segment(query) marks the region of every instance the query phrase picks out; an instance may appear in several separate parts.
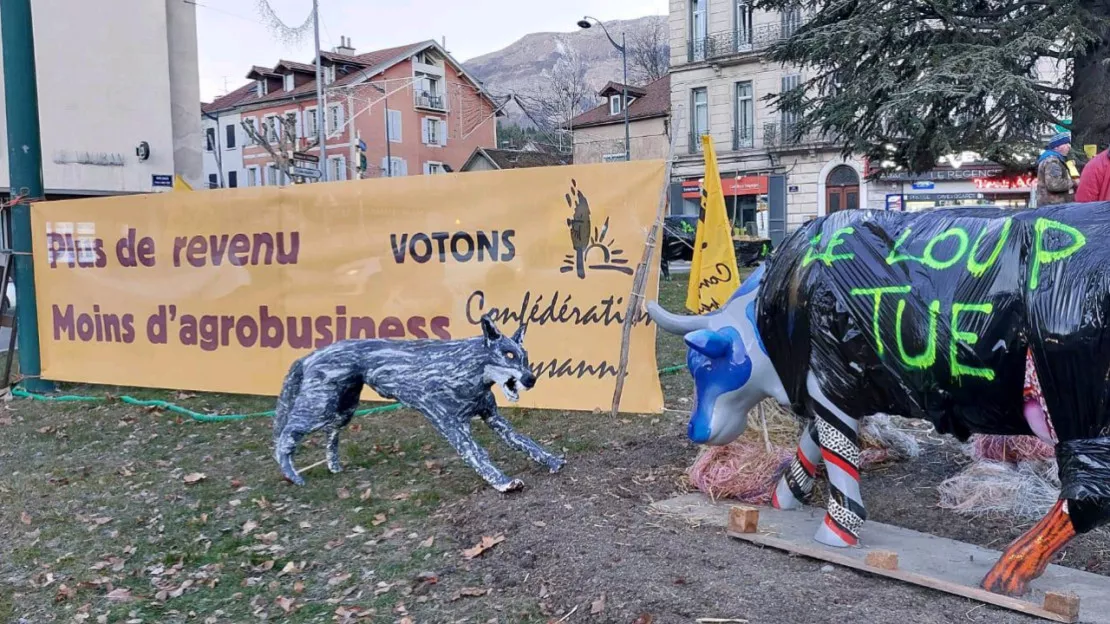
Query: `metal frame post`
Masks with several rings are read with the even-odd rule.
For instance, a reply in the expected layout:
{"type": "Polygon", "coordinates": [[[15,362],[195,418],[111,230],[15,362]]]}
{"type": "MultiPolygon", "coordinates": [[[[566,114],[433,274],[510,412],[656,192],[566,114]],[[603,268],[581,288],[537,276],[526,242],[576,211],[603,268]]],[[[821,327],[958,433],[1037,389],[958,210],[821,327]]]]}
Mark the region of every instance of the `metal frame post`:
{"type": "Polygon", "coordinates": [[[17,318],[20,372],[27,390],[33,392],[54,391],[54,384],[39,377],[41,373],[40,350],[32,250],[31,201],[44,199],[40,128],[31,0],[0,0],[0,35],[4,66],[4,76],[10,182],[13,200],[18,195],[25,195],[12,208],[12,245],[17,295],[17,318]]]}

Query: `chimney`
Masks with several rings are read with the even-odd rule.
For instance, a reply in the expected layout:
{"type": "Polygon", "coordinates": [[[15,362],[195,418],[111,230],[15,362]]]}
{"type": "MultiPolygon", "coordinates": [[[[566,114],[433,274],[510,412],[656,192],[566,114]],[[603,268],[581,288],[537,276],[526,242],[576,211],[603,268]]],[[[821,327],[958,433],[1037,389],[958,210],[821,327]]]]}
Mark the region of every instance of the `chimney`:
{"type": "Polygon", "coordinates": [[[334,51],[339,54],[350,56],[355,56],[356,51],[351,44],[351,41],[349,37],[341,36],[341,41],[340,45],[336,47],[334,51]]]}

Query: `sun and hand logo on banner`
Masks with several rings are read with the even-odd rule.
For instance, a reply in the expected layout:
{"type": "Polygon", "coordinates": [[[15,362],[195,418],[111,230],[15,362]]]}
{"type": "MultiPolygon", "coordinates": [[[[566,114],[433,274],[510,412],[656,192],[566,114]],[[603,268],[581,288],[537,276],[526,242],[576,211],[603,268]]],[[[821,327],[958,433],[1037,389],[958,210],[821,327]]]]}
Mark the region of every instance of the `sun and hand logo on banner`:
{"type": "Polygon", "coordinates": [[[705,161],[705,178],[701,192],[701,205],[690,271],[686,308],[695,314],[705,314],[716,310],[726,303],[740,285],[739,274],[718,166],[711,137],[706,135],[701,137],[705,161]]]}
{"type": "MultiPolygon", "coordinates": [[[[349,338],[448,339],[480,335],[479,318],[489,312],[504,331],[514,331],[522,319],[529,324],[526,347],[539,381],[536,388],[522,396],[522,407],[591,410],[610,406],[620,354],[621,330],[634,273],[629,259],[641,256],[665,175],[664,162],[642,161],[329,183],[101,198],[37,203],[32,208],[43,377],[51,380],[275,396],[292,361],[330,343],[349,338]]],[[[663,406],[655,355],[655,328],[641,311],[635,319],[623,411],[659,414],[663,406]]],[[[653,267],[647,297],[656,296],[658,267],[653,267]]]]}

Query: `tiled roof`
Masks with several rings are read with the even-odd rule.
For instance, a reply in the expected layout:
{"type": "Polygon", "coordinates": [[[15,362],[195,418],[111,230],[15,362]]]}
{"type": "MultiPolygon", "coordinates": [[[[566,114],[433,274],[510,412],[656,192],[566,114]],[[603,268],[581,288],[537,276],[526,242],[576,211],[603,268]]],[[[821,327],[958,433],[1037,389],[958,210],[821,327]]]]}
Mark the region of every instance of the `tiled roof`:
{"type": "MultiPolygon", "coordinates": [[[[329,86],[341,86],[355,81],[366,72],[369,76],[389,68],[388,63],[397,59],[402,59],[430,45],[434,45],[434,41],[427,41],[374,51],[354,56],[350,56],[329,52],[321,52],[321,57],[336,63],[352,65],[362,69],[340,76],[329,86]]],[[[316,93],[316,80],[311,80],[289,91],[276,89],[258,98],[254,82],[248,83],[202,107],[202,111],[207,113],[244,106],[278,101],[316,93]]],[[[278,63],[278,67],[285,66],[296,71],[315,72],[315,58],[312,63],[308,64],[282,60],[278,63]]],[[[248,76],[254,75],[279,77],[282,75],[269,67],[253,66],[248,76]]]]}
{"type": "MultiPolygon", "coordinates": [[[[645,95],[636,99],[628,108],[629,120],[659,117],[668,115],[670,111],[670,79],[669,75],[656,80],[641,88],[645,95]]],[[[571,129],[583,127],[616,124],[624,123],[624,114],[610,115],[609,103],[605,102],[597,107],[573,118],[565,126],[571,129]]],[[[619,83],[609,83],[619,88],[619,83]]]]}
{"type": "MultiPolygon", "coordinates": [[[[613,95],[619,95],[625,91],[625,85],[622,83],[618,83],[610,80],[599,92],[600,96],[613,95]]],[[[632,85],[627,85],[627,93],[634,97],[644,97],[647,93],[644,87],[639,87],[632,85]]]]}
{"type": "Polygon", "coordinates": [[[286,67],[295,71],[305,72],[314,74],[316,70],[315,64],[308,64],[285,60],[280,60],[278,64],[275,66],[275,70],[282,67],[286,67]]]}
{"type": "Polygon", "coordinates": [[[482,148],[482,152],[488,157],[501,169],[509,169],[565,165],[570,164],[571,156],[539,151],[530,151],[482,148]]]}

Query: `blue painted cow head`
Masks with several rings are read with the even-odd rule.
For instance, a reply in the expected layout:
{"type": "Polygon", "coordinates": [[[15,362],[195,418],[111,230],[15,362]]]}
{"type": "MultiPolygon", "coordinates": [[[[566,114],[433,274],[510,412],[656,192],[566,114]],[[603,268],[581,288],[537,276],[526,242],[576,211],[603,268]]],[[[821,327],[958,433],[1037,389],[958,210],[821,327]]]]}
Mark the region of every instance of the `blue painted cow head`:
{"type": "Polygon", "coordinates": [[[789,404],[785,390],[767,354],[756,324],[759,288],[766,268],[762,264],[743,284],[722,308],[710,314],[699,316],[686,316],[669,313],[653,302],[648,304],[648,314],[666,332],[683,335],[687,348],[687,367],[695,382],[695,403],[688,426],[688,437],[697,444],[724,445],[736,439],[746,429],[748,412],[765,398],[773,398],[785,405],[789,404]]]}

